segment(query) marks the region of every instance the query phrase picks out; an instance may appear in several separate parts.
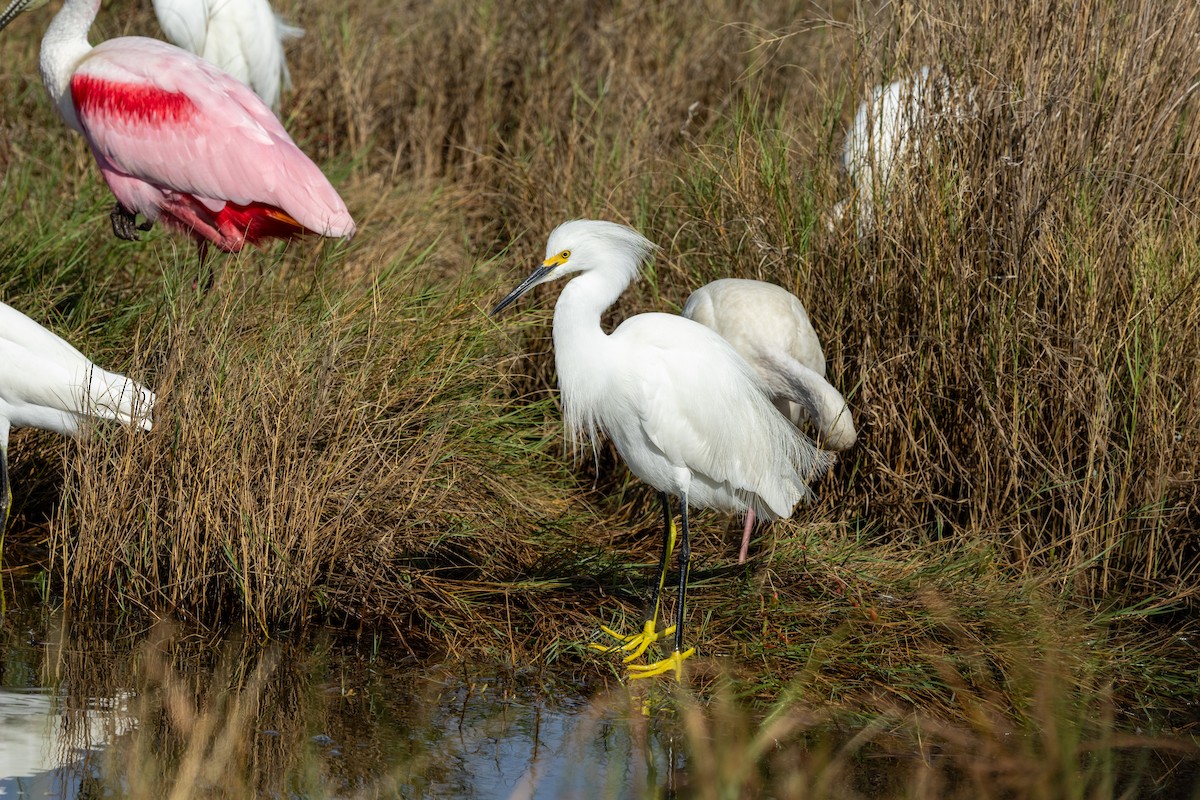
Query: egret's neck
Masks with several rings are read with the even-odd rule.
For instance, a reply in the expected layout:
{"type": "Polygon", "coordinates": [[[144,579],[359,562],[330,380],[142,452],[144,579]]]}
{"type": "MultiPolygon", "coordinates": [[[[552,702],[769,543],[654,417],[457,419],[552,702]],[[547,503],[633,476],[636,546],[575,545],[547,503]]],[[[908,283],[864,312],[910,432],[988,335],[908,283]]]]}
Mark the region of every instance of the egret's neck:
{"type": "Polygon", "coordinates": [[[568,282],[562,291],[556,304],[553,329],[556,352],[560,354],[566,349],[572,349],[577,346],[588,346],[606,337],[600,323],[603,312],[616,301],[632,279],[633,275],[610,270],[596,270],[582,273],[568,282]]]}
{"type": "Polygon", "coordinates": [[[633,278],[634,272],[595,270],[579,274],[564,287],[556,304],[553,331],[556,361],[566,432],[573,444],[578,444],[584,439],[596,440],[597,429],[605,427],[595,410],[603,406],[601,399],[608,391],[606,366],[610,363],[610,340],[601,326],[601,314],[614,303],[633,278]]]}
{"type": "Polygon", "coordinates": [[[69,90],[71,77],[81,61],[92,48],[87,39],[89,30],[99,10],[101,0],[67,0],[51,22],[42,41],[40,56],[40,70],[44,84],[64,121],[76,130],[81,132],[69,90]]]}

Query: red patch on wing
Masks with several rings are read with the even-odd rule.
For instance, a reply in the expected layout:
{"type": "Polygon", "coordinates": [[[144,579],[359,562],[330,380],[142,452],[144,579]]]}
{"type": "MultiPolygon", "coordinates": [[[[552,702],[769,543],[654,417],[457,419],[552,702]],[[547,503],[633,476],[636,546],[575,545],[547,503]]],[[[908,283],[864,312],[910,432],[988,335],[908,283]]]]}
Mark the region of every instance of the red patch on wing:
{"type": "Polygon", "coordinates": [[[184,93],[167,91],[152,85],[114,82],[76,73],[71,80],[71,93],[76,112],[85,115],[104,115],[156,125],[166,122],[177,123],[189,119],[195,112],[195,103],[184,93]]]}
{"type": "Polygon", "coordinates": [[[216,227],[223,232],[228,231],[235,231],[242,235],[245,241],[254,244],[268,238],[290,239],[309,232],[306,228],[285,212],[273,206],[261,203],[253,202],[245,206],[228,203],[216,215],[216,227]]]}
{"type": "Polygon", "coordinates": [[[274,238],[289,240],[305,234],[314,232],[306,228],[283,210],[268,204],[257,202],[241,205],[227,202],[219,211],[213,212],[195,198],[186,194],[174,194],[160,208],[160,219],[164,224],[187,232],[198,241],[206,241],[227,252],[239,252],[247,243],[256,245],[264,240],[274,238]]]}

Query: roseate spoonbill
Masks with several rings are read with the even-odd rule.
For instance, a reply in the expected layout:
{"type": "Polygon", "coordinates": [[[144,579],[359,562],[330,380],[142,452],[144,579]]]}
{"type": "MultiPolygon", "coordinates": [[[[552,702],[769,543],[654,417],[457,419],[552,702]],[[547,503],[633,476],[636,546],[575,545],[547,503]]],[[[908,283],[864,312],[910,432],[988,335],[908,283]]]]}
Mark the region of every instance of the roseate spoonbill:
{"type": "MultiPolygon", "coordinates": [[[[847,450],[856,442],[856,433],[850,411],[843,397],[825,378],[826,366],[822,348],[804,307],[798,298],[781,287],[761,281],[741,279],[719,279],[704,286],[689,295],[682,315],[714,330],[727,340],[756,371],[767,386],[776,407],[797,426],[807,418],[816,430],[819,444],[834,450],[847,450]]],[[[747,510],[738,563],[745,563],[754,519],[753,507],[747,510]]]]}
{"type": "Polygon", "coordinates": [[[70,436],[76,436],[84,419],[109,419],[149,431],[155,394],[125,376],[101,369],[66,341],[7,304],[0,303],[0,554],[11,501],[7,462],[10,427],[37,427],[70,436]]]}
{"type": "Polygon", "coordinates": [[[555,308],[553,334],[565,427],[573,444],[607,433],[634,475],[660,491],[663,511],[663,556],[641,632],[626,636],[604,629],[622,642],[612,647],[631,652],[624,660],[628,664],[655,641],[674,633],[674,650],[669,657],[645,666],[630,666],[631,677],[647,677],[673,670],[678,678],[693,649],[683,650],[684,609],[690,559],[688,507],[708,507],[737,511],[755,508],[761,517],[788,517],[800,500],[812,497],[806,481],[827,469],[833,456],[817,449],[770,404],[768,389],[755,371],[719,334],[682,316],[660,313],[639,314],[624,321],[609,335],[601,328],[601,316],[636,276],[643,261],[656,247],[633,229],[611,222],[579,220],[563,223],[550,234],[544,262],[493,309],[496,315],[538,284],[574,273],[580,273],[563,288],[555,308]],[[676,536],[669,495],[679,497],[681,508],[679,579],[675,626],[656,632],[659,594],[676,536]]]}
{"type": "Polygon", "coordinates": [[[834,218],[841,218],[849,208],[857,213],[856,225],[861,236],[874,228],[875,203],[884,203],[893,181],[905,166],[911,163],[920,151],[920,138],[932,123],[939,119],[963,120],[975,113],[974,89],[963,91],[939,69],[925,66],[911,76],[875,87],[858,108],[852,125],[845,137],[843,148],[843,166],[853,186],[853,196],[835,205],[834,218]]]}
{"type": "MultiPolygon", "coordinates": [[[[272,113],[248,87],[197,56],[161,41],[139,37],[120,37],[91,47],[86,37],[102,0],[66,0],[42,39],[40,67],[43,80],[62,119],[86,138],[103,176],[118,201],[111,217],[115,235],[132,240],[156,221],[191,234],[199,242],[202,262],[208,243],[230,253],[269,238],[289,239],[309,232],[331,237],[350,237],[356,228],[344,203],[317,166],[300,151],[272,113]],[[136,226],[138,213],[147,220],[136,226]]],[[[1,30],[23,11],[46,4],[46,0],[13,0],[0,16],[1,30]]]]}
{"type": "Polygon", "coordinates": [[[283,47],[284,41],[304,36],[303,29],[286,24],[272,9],[267,0],[153,0],[154,11],[165,36],[174,44],[206,59],[252,88],[273,111],[278,112],[281,86],[290,90],[291,82],[283,47]]]}

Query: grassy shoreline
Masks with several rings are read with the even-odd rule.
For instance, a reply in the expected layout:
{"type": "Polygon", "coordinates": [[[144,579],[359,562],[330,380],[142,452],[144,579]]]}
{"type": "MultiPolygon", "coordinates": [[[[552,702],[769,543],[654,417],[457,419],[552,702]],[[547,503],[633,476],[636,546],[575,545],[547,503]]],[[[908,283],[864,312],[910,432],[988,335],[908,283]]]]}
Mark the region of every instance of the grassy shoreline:
{"type": "MultiPolygon", "coordinates": [[[[549,340],[550,297],[540,295],[497,325],[484,312],[539,257],[546,233],[566,217],[601,216],[632,223],[665,249],[610,317],[678,307],[693,287],[724,275],[772,279],[802,297],[824,342],[831,377],[849,399],[862,440],[816,488],[820,500],[761,536],[747,570],[732,565],[733,520],[698,515],[692,633],[706,657],[695,673],[702,686],[731,662],[754,694],[770,699],[800,676],[813,696],[836,706],[907,704],[961,719],[960,681],[1017,716],[1037,697],[1025,669],[1061,660],[1067,685],[1115,695],[1131,725],[1195,705],[1194,631],[1199,545],[1200,320],[1196,68],[1183,62],[1198,11],[1183,1],[1129,13],[1093,8],[1080,29],[1022,5],[951,4],[775,9],[719,1],[649,8],[618,3],[586,14],[531,2],[441,12],[386,3],[295,10],[308,31],[292,61],[297,90],[284,104],[286,126],[344,193],[362,233],[344,250],[306,242],[223,260],[214,292],[196,297],[191,246],[159,231],[132,245],[108,236],[109,197],[82,142],[54,119],[34,68],[44,11],[0,40],[11,71],[3,120],[0,297],[58,331],[98,362],[152,384],[162,400],[151,436],[101,429],[77,446],[34,431],[13,436],[14,517],[7,538],[37,556],[54,595],[77,611],[162,615],[277,634],[316,623],[371,627],[408,651],[577,667],[607,675],[609,662],[582,649],[600,622],[636,618],[656,538],[654,498],[603,448],[595,459],[563,453],[549,340]],[[845,124],[866,87],[935,59],[982,88],[980,124],[944,133],[929,164],[900,189],[872,237],[826,221],[844,189],[836,162],[845,124]]],[[[155,30],[148,9],[123,1],[106,6],[92,39],[155,30]]]]}

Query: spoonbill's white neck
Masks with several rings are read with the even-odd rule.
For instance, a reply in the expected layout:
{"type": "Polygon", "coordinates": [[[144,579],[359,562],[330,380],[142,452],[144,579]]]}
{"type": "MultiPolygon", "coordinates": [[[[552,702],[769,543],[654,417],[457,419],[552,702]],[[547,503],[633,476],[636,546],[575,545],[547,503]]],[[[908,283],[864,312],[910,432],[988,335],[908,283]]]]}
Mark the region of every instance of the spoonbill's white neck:
{"type": "Polygon", "coordinates": [[[66,0],[59,12],[55,15],[42,40],[39,65],[42,79],[60,115],[69,126],[82,133],[69,91],[71,77],[81,62],[92,49],[88,41],[88,33],[101,5],[101,0],[66,0]]]}

